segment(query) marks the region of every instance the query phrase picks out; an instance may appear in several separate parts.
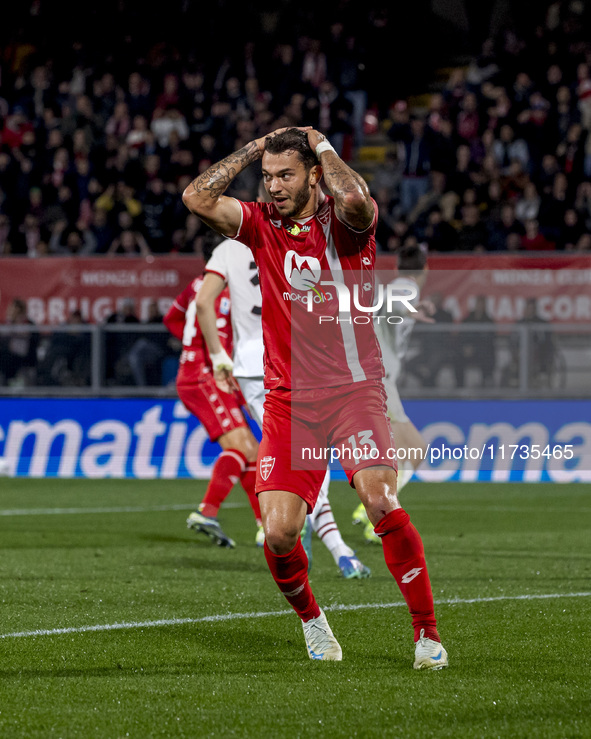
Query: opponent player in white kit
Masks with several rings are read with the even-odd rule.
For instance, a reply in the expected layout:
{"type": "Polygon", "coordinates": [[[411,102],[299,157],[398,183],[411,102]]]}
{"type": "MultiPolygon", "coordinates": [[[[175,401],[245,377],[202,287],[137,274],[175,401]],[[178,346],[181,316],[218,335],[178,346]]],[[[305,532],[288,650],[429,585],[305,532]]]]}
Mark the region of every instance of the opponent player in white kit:
{"type": "MultiPolygon", "coordinates": [[[[408,417],[403,407],[397,387],[397,383],[404,358],[407,353],[412,332],[416,321],[433,322],[429,315],[435,308],[429,301],[420,302],[420,294],[426,280],[427,272],[427,245],[419,244],[402,248],[397,257],[398,275],[388,286],[389,293],[409,296],[410,303],[418,309],[416,313],[401,311],[399,307],[397,311],[403,318],[402,323],[392,324],[382,320],[376,323],[376,334],[379,341],[385,370],[384,383],[387,395],[387,405],[398,456],[398,470],[397,489],[398,495],[425,458],[427,445],[419,431],[408,417]]],[[[367,541],[381,541],[375,534],[364,507],[360,502],[353,513],[353,524],[364,524],[364,536],[367,541]]]]}
{"type": "Polygon", "coordinates": [[[386,410],[381,355],[371,319],[367,321],[367,307],[372,305],[377,209],[364,180],[340,159],[323,134],[309,127],[282,129],[253,141],[206,170],[183,191],[183,203],[218,232],[247,244],[252,250],[261,281],[266,397],[256,483],[265,534],[264,556],[280,590],[300,618],[310,659],[342,660],[342,650],[312,592],[307,575],[308,561],[299,536],[307,514],[313,510],[326,472],[326,462],[314,462],[306,453],[338,448],[343,468],[382,540],[385,563],[398,585],[412,617],[415,646],[414,669],[438,669],[447,666],[447,655],[437,631],[432,592],[421,538],[396,497],[396,464],[391,455],[393,442],[386,410]],[[249,165],[260,160],[264,181],[273,203],[246,203],[223,195],[232,180],[249,165]],[[328,284],[358,298],[352,305],[320,287],[328,284]],[[325,194],[320,185],[322,174],[330,195],[325,194]],[[360,285],[369,290],[359,296],[360,285]]]}
{"type": "MultiPolygon", "coordinates": [[[[261,317],[261,306],[262,302],[257,268],[249,248],[234,240],[226,240],[217,246],[206,265],[204,279],[196,301],[197,314],[201,330],[207,343],[215,372],[231,372],[238,382],[251,414],[261,428],[263,424],[263,407],[265,398],[263,356],[264,350],[261,317]],[[232,360],[221,344],[216,323],[215,303],[227,284],[233,305],[231,315],[234,352],[232,360]]],[[[328,498],[329,473],[327,472],[316,504],[307,521],[331,553],[342,575],[347,579],[369,578],[371,571],[355,555],[354,551],[344,542],[335,520],[328,498]]],[[[311,542],[307,543],[306,554],[311,562],[311,542]]],[[[222,374],[221,379],[232,379],[222,374]]]]}
{"type": "MultiPolygon", "coordinates": [[[[199,277],[191,281],[175,299],[163,320],[170,332],[182,342],[183,349],[180,357],[176,383],[179,398],[188,410],[200,420],[210,439],[222,446],[222,452],[214,464],[206,492],[197,510],[190,514],[187,520],[188,527],[207,535],[216,545],[232,548],[236,545],[224,532],[217,518],[219,508],[239,479],[247,494],[257,522],[256,544],[263,547],[264,539],[259,502],[255,492],[255,467],[258,445],[242,409],[245,402],[240,392],[228,384],[215,381],[211,360],[196,314],[196,298],[203,284],[203,278],[199,277]]],[[[225,289],[217,298],[213,306],[215,321],[227,351],[232,351],[231,313],[229,292],[225,289]]]]}

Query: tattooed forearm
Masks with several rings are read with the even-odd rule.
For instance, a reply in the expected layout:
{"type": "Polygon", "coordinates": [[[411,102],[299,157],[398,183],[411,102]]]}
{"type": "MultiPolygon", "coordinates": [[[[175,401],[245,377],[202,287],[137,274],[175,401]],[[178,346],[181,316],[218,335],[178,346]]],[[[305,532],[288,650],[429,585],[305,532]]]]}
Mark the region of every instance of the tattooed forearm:
{"type": "Polygon", "coordinates": [[[323,164],[323,172],[326,183],[334,197],[337,198],[340,194],[344,195],[347,193],[358,192],[365,197],[368,195],[368,190],[367,185],[361,176],[353,170],[347,165],[336,155],[330,156],[330,154],[323,159],[329,161],[323,164]]]}
{"type": "Polygon", "coordinates": [[[322,154],[321,162],[323,169],[323,174],[326,185],[335,199],[335,205],[347,222],[356,227],[366,227],[373,217],[373,208],[370,197],[369,189],[364,179],[344,162],[333,152],[328,151],[322,154]]]}
{"type": "Polygon", "coordinates": [[[214,200],[220,197],[234,178],[250,164],[260,158],[260,152],[255,142],[251,142],[243,148],[210,167],[191,183],[196,194],[207,196],[214,200]]]}

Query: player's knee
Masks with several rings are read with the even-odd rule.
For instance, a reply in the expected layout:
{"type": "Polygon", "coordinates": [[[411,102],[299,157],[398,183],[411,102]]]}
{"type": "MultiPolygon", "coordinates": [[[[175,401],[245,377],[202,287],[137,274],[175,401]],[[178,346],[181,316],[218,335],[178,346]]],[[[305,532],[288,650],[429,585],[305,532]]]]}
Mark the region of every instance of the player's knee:
{"type": "Polygon", "coordinates": [[[300,533],[295,526],[288,524],[277,524],[267,521],[265,527],[265,540],[267,545],[272,552],[276,554],[286,554],[293,550],[296,545],[300,533]]]}
{"type": "Polygon", "coordinates": [[[256,462],[258,453],[258,443],[254,437],[246,440],[244,451],[244,455],[249,463],[256,462]]]}
{"type": "Polygon", "coordinates": [[[356,474],[354,479],[356,490],[366,509],[370,521],[375,525],[388,513],[400,506],[396,494],[396,474],[393,469],[385,468],[369,468],[356,474]]]}

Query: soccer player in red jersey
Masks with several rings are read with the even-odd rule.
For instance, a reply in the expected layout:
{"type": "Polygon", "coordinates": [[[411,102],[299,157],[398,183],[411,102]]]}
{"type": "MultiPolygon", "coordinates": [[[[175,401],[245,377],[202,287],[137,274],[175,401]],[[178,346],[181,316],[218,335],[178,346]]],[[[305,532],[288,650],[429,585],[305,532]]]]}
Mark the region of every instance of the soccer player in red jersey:
{"type": "Polygon", "coordinates": [[[225,362],[231,366],[232,338],[230,319],[230,297],[227,289],[220,294],[215,305],[220,339],[222,346],[218,355],[210,357],[197,319],[196,299],[204,278],[199,277],[194,280],[178,295],[164,318],[164,322],[171,333],[183,342],[176,382],[179,397],[187,409],[200,420],[212,441],[217,441],[223,450],[214,465],[210,482],[198,510],[190,514],[187,523],[188,527],[206,534],[218,545],[231,548],[235,546],[234,541],[224,533],[217,519],[218,510],[238,479],[248,496],[258,527],[256,541],[261,547],[264,540],[259,502],[255,493],[255,466],[258,444],[241,409],[245,402],[240,392],[227,383],[222,388],[214,379],[213,367],[223,367],[225,362]]]}
{"type": "Polygon", "coordinates": [[[373,304],[377,207],[364,180],[341,160],[323,134],[309,127],[282,129],[253,141],[206,170],[183,191],[184,204],[218,232],[247,244],[251,249],[259,271],[262,300],[266,396],[256,484],[263,519],[266,561],[280,590],[302,620],[308,653],[311,659],[340,660],[343,652],[312,592],[307,575],[307,559],[299,537],[306,514],[312,510],[326,469],[326,451],[337,452],[351,485],[355,488],[382,542],[386,565],[398,584],[411,613],[415,637],[415,669],[436,669],[447,666],[447,656],[437,632],[432,593],[421,538],[396,497],[396,471],[390,425],[386,412],[382,359],[370,314],[373,304]],[[223,195],[230,182],[248,166],[259,160],[270,203],[245,203],[223,195]],[[321,188],[322,176],[330,195],[321,188]]]}

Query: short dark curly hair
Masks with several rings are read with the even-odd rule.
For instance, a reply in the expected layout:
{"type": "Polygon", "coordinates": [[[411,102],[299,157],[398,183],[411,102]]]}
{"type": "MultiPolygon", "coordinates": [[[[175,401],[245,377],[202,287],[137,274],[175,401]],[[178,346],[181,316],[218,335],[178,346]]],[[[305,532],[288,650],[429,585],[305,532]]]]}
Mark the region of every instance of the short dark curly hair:
{"type": "Polygon", "coordinates": [[[419,274],[424,270],[427,263],[428,251],[426,244],[415,244],[402,246],[397,256],[397,262],[398,270],[410,274],[419,274]]]}
{"type": "Polygon", "coordinates": [[[319,163],[314,151],[310,147],[307,133],[296,128],[290,128],[283,132],[274,136],[267,136],[265,140],[265,151],[272,154],[279,154],[288,151],[294,151],[298,153],[306,168],[308,170],[319,163]]]}

